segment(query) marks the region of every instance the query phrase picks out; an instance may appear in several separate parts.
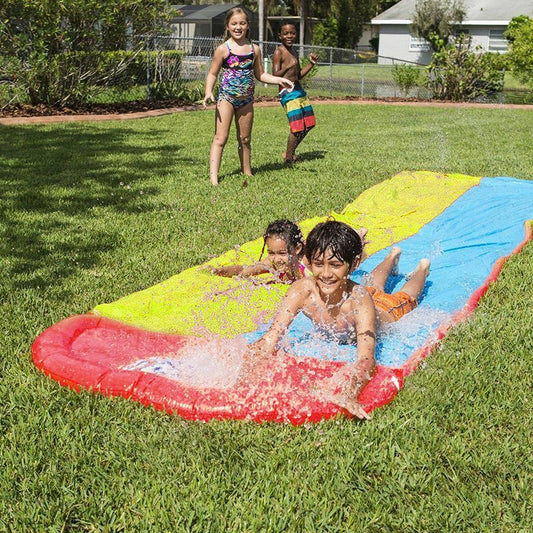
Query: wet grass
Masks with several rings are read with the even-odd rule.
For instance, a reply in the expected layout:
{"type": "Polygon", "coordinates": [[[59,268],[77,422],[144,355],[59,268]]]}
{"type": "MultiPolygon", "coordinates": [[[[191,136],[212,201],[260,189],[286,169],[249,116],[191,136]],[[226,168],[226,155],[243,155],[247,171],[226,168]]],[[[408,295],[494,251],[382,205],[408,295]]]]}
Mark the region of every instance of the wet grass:
{"type": "Polygon", "coordinates": [[[508,261],[497,283],[491,287],[471,320],[453,330],[437,353],[431,356],[390,406],[377,411],[369,423],[340,419],[306,427],[232,422],[192,423],[125,400],[71,392],[37,372],[30,359],[30,344],[43,329],[63,318],[143,288],[261,234],[267,222],[282,216],[297,220],[340,209],[368,187],[406,168],[532,179],[533,159],[530,142],[533,114],[529,111],[316,105],[318,126],[302,146],[303,162],[288,170],[279,163],[288,126],[279,108],[257,109],[253,143],[255,176],[243,187],[234,141],[226,148],[220,188],[211,188],[207,176],[207,153],[212,134],[212,112],[197,112],[137,121],[0,128],[0,205],[0,270],[2,353],[0,360],[0,531],[437,531],[531,531],[533,495],[531,373],[533,336],[533,246],[508,261]]]}

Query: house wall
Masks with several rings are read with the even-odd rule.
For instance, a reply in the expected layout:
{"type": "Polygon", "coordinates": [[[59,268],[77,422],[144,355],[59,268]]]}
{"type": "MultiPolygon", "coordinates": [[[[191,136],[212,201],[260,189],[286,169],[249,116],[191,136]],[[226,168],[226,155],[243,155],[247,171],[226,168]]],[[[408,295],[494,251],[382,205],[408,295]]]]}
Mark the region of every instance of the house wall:
{"type": "Polygon", "coordinates": [[[430,52],[418,49],[410,50],[411,38],[408,25],[383,25],[380,27],[379,48],[379,63],[390,63],[390,61],[383,58],[394,58],[403,61],[417,63],[428,64],[430,60],[431,56],[430,52]]]}
{"type": "MultiPolygon", "coordinates": [[[[391,63],[387,58],[393,58],[402,61],[412,62],[424,64],[428,64],[431,59],[431,54],[429,50],[416,49],[416,43],[410,34],[408,25],[383,25],[380,27],[379,48],[379,63],[391,63]]],[[[461,28],[467,30],[472,39],[471,43],[473,48],[480,45],[484,51],[489,51],[490,43],[490,34],[491,30],[504,30],[507,26],[470,26],[466,25],[461,28]]]]}

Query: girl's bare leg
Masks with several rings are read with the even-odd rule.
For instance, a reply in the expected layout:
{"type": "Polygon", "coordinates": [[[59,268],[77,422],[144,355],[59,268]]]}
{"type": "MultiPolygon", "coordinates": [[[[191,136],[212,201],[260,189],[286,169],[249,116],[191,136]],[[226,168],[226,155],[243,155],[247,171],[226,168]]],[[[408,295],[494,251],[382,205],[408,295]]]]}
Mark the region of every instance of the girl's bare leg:
{"type": "Polygon", "coordinates": [[[379,290],[384,291],[385,285],[391,273],[397,269],[397,267],[401,253],[401,249],[393,246],[383,261],[370,272],[368,284],[379,290]]]}
{"type": "Polygon", "coordinates": [[[233,106],[227,101],[222,99],[217,104],[215,116],[215,135],[211,146],[210,155],[210,180],[213,185],[218,185],[218,175],[224,148],[227,141],[234,113],[233,106]]]}
{"type": "Polygon", "coordinates": [[[253,123],[253,103],[249,103],[235,111],[237,133],[238,147],[242,173],[247,176],[252,176],[251,161],[251,135],[253,123]]]}
{"type": "Polygon", "coordinates": [[[430,271],[430,260],[426,258],[420,260],[419,264],[413,272],[408,275],[409,279],[408,280],[401,289],[401,291],[405,292],[415,299],[418,299],[424,287],[430,271]]]}

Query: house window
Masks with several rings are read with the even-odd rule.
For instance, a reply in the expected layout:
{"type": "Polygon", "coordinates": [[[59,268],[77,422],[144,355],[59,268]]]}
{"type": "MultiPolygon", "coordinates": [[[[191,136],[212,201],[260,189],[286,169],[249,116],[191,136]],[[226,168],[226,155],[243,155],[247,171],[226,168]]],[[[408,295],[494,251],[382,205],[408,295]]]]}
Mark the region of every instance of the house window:
{"type": "Polygon", "coordinates": [[[489,32],[489,51],[494,51],[503,52],[507,51],[507,46],[508,42],[503,35],[505,30],[501,29],[490,29],[489,32]]]}
{"type": "Polygon", "coordinates": [[[430,46],[429,42],[422,38],[411,35],[410,34],[409,49],[411,51],[430,51],[430,46]]]}

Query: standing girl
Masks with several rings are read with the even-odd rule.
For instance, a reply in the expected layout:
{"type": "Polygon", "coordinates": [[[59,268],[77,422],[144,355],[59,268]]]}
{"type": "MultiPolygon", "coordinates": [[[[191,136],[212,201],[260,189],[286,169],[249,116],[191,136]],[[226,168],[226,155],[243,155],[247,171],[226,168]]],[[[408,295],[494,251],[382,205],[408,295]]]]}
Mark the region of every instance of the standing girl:
{"type": "Polygon", "coordinates": [[[281,86],[292,90],[293,84],[290,80],[265,73],[262,66],[261,53],[259,47],[248,40],[249,22],[247,13],[239,6],[228,11],[225,22],[227,40],[215,50],[210,69],[206,79],[205,96],[203,100],[204,107],[211,101],[215,101],[213,90],[220,70],[222,69],[222,77],[219,90],[215,119],[215,133],[210,152],[210,180],[213,185],[218,185],[218,175],[224,147],[226,143],[233,118],[235,115],[239,155],[242,173],[247,176],[251,176],[251,133],[253,122],[254,75],[260,82],[281,86]]]}

